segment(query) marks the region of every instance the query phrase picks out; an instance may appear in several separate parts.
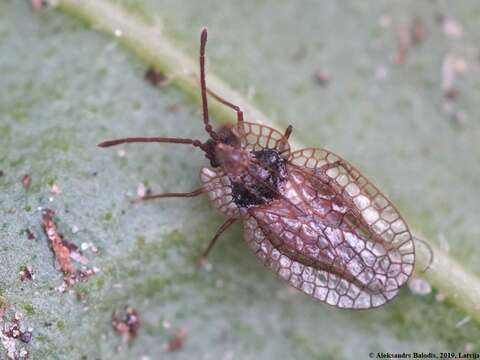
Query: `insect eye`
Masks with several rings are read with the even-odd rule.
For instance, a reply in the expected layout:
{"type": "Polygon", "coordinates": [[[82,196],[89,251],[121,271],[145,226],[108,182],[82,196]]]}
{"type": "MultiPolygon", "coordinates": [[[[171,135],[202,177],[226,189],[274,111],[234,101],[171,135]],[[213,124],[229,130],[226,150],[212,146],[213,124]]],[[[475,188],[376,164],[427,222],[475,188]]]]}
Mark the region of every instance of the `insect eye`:
{"type": "Polygon", "coordinates": [[[231,126],[227,125],[221,127],[216,131],[218,138],[218,142],[236,147],[240,147],[240,140],[238,134],[235,133],[231,126]]]}

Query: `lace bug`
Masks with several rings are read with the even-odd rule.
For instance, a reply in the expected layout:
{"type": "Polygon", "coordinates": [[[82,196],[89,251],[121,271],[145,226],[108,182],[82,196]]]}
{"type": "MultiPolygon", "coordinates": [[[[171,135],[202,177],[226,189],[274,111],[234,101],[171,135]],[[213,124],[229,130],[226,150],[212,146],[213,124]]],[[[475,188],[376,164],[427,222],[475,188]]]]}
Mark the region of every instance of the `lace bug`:
{"type": "Polygon", "coordinates": [[[209,137],[208,141],[186,138],[152,137],[133,137],[104,141],[97,146],[108,147],[125,143],[148,142],[187,144],[202,150],[212,166],[202,168],[200,174],[202,187],[187,193],[168,193],[147,195],[139,200],[147,200],[171,197],[191,197],[207,194],[213,205],[228,218],[219,228],[204,253],[205,258],[220,235],[236,221],[243,221],[246,244],[258,259],[280,277],[302,292],[327,304],[342,308],[362,309],[380,306],[394,298],[413,272],[415,260],[414,241],[406,223],[392,203],[367,179],[354,167],[336,154],[322,148],[309,148],[291,151],[288,140],[293,128],[288,127],[283,133],[264,125],[244,121],[242,110],[207,88],[205,77],[205,49],[208,31],[203,29],[200,41],[200,81],[204,127],[209,137]],[[236,111],[237,122],[214,130],[209,122],[207,95],[236,111]]]}

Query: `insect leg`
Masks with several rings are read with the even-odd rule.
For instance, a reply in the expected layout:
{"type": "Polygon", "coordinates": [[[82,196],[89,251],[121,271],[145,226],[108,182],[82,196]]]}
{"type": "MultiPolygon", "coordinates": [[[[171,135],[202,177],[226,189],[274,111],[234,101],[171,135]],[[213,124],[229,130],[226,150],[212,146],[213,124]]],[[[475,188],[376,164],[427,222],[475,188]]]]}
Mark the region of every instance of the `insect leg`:
{"type": "Polygon", "coordinates": [[[206,259],[210,251],[222,233],[226,230],[234,223],[238,220],[234,218],[229,218],[219,227],[216,233],[210,242],[208,246],[204,252],[203,253],[201,259],[202,260],[206,259]]]}
{"type": "Polygon", "coordinates": [[[244,121],[243,112],[239,106],[235,105],[221,97],[214,92],[208,88],[206,88],[207,93],[224,105],[236,111],[237,115],[237,122],[239,123],[244,121]]]}
{"type": "MultiPolygon", "coordinates": [[[[206,86],[205,87],[206,93],[213,97],[215,99],[219,102],[228,107],[234,110],[237,114],[237,122],[243,122],[244,120],[243,112],[240,107],[230,102],[222,97],[206,86]]],[[[170,76],[166,78],[164,82],[162,82],[162,85],[165,85],[172,81],[177,77],[184,76],[192,77],[196,77],[196,74],[192,73],[184,73],[182,74],[175,74],[170,76]]]]}
{"type": "Polygon", "coordinates": [[[145,196],[132,200],[133,203],[138,203],[147,200],[151,200],[160,198],[179,197],[194,197],[203,194],[207,192],[204,188],[200,188],[191,192],[181,193],[169,193],[153,194],[145,196]]]}

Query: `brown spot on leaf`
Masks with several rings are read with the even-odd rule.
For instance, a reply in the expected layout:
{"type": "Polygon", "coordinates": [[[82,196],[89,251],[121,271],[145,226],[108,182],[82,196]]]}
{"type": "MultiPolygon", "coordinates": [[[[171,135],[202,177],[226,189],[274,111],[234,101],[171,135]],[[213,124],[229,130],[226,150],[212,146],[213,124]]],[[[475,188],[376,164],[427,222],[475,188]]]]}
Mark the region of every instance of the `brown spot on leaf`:
{"type": "Polygon", "coordinates": [[[405,63],[407,55],[409,51],[413,46],[417,46],[425,40],[427,32],[426,26],[424,22],[419,18],[415,18],[409,27],[403,27],[398,30],[397,35],[397,39],[398,43],[396,52],[393,61],[396,64],[400,65],[405,63]]]}
{"type": "Polygon", "coordinates": [[[37,11],[40,10],[46,6],[47,6],[48,2],[45,0],[31,0],[31,5],[33,9],[33,10],[37,11]]]}
{"type": "Polygon", "coordinates": [[[185,339],[187,335],[187,331],[183,328],[179,328],[175,333],[174,336],[164,345],[165,351],[169,352],[177,350],[183,347],[185,339]]]}
{"type": "Polygon", "coordinates": [[[67,275],[72,273],[73,271],[72,265],[70,259],[70,250],[63,240],[62,236],[58,233],[56,225],[53,218],[55,214],[53,210],[49,209],[43,209],[43,229],[49,240],[51,247],[63,273],[67,275]]]}
{"type": "Polygon", "coordinates": [[[127,344],[134,339],[137,335],[140,328],[140,319],[137,310],[130,306],[126,305],[116,310],[112,314],[112,325],[114,329],[122,338],[122,344],[119,346],[121,347],[127,344]]]}
{"type": "Polygon", "coordinates": [[[30,188],[31,180],[31,176],[27,174],[22,177],[22,184],[24,188],[24,189],[28,190],[29,186],[30,188]]]}
{"type": "Polygon", "coordinates": [[[442,90],[444,95],[446,99],[452,100],[456,99],[458,95],[458,91],[455,87],[455,82],[458,76],[464,74],[467,69],[467,65],[465,59],[459,56],[452,54],[447,54],[444,59],[442,67],[442,90]]]}
{"type": "Polygon", "coordinates": [[[423,42],[426,38],[427,30],[425,23],[420,19],[419,18],[415,18],[412,24],[411,33],[412,41],[412,45],[416,46],[423,42]]]}
{"type": "Polygon", "coordinates": [[[19,271],[20,279],[22,282],[29,281],[34,279],[32,268],[29,266],[22,266],[20,272],[19,271]]]}
{"type": "Polygon", "coordinates": [[[29,353],[25,348],[17,349],[18,343],[28,344],[32,338],[32,329],[26,329],[21,325],[22,315],[17,312],[11,320],[6,319],[7,306],[3,302],[0,306],[0,342],[5,351],[6,358],[11,360],[28,359],[29,353]]]}

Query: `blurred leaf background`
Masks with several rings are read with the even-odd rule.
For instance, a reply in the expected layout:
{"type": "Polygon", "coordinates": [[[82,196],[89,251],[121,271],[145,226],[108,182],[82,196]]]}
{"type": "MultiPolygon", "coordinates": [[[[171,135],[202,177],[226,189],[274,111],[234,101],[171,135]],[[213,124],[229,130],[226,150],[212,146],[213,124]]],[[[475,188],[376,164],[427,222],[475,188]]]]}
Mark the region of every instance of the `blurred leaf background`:
{"type": "MultiPolygon", "coordinates": [[[[156,358],[187,359],[328,359],[367,358],[369,352],[480,351],[480,326],[436,291],[421,297],[404,288],[396,300],[379,309],[353,312],[331,308],[290,290],[259,264],[243,243],[240,225],[228,231],[211,253],[212,270],[199,269],[194,263],[222,220],[205,199],[169,200],[139,205],[129,204],[140,182],[155,191],[188,191],[198,186],[198,170],[206,162],[200,154],[179,146],[137,145],[102,151],[95,146],[101,139],[131,135],[159,135],[203,138],[199,108],[183,91],[170,86],[155,88],[142,79],[147,65],[120,45],[117,39],[94,31],[85,23],[52,8],[34,12],[27,1],[1,0],[0,5],[0,168],[5,173],[0,179],[0,293],[4,302],[25,315],[24,323],[33,328],[33,340],[26,347],[36,359],[156,358]],[[91,261],[101,272],[64,295],[54,289],[63,282],[41,228],[40,206],[55,209],[61,233],[77,244],[92,241],[100,251],[91,261]],[[127,303],[139,310],[143,328],[131,347],[117,354],[120,339],[111,327],[111,311],[127,303]],[[179,327],[189,331],[183,349],[164,355],[164,346],[179,327]],[[32,267],[36,277],[32,282],[20,282],[18,273],[25,264],[32,267]],[[33,182],[28,190],[23,189],[20,177],[30,173],[33,182]],[[30,228],[37,238],[30,242],[22,230],[30,228]],[[50,185],[59,184],[62,194],[51,194],[50,185]],[[78,301],[78,292],[87,297],[85,302],[78,301]]],[[[246,1],[124,0],[115,4],[168,37],[176,47],[196,60],[200,28],[209,28],[208,70],[225,81],[266,114],[281,129],[292,123],[294,140],[305,145],[328,147],[360,167],[398,206],[413,229],[456,258],[467,271],[479,275],[480,128],[477,101],[480,95],[480,4],[475,1],[301,1],[250,0],[246,1]],[[453,54],[465,61],[465,74],[454,82],[459,95],[453,100],[446,100],[442,90],[442,68],[446,55],[453,54]],[[421,43],[409,49],[402,65],[393,62],[402,32],[410,31],[416,18],[424,24],[427,33],[421,43]],[[453,20],[463,28],[463,36],[450,36],[444,32],[445,21],[453,20]],[[329,83],[322,86],[314,77],[320,72],[328,73],[329,83]]]]}

